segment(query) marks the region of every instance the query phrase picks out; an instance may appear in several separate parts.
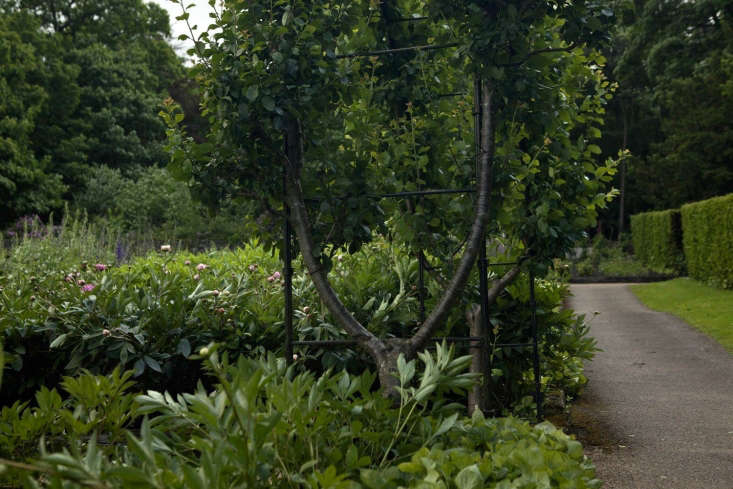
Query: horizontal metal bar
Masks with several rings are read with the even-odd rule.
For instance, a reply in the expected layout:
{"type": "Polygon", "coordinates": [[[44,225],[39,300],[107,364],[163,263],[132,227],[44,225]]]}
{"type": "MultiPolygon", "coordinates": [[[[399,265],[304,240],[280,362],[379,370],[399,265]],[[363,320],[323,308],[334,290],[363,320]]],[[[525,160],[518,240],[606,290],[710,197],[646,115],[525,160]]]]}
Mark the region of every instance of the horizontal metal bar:
{"type": "Polygon", "coordinates": [[[391,22],[404,22],[421,21],[428,20],[431,18],[428,16],[419,16],[415,17],[408,17],[393,19],[389,21],[391,22]]]}
{"type": "Polygon", "coordinates": [[[496,347],[500,348],[521,347],[530,347],[534,346],[534,344],[530,342],[531,343],[506,343],[493,345],[496,347]]]}
{"type": "Polygon", "coordinates": [[[340,55],[336,55],[335,58],[338,59],[360,57],[376,56],[392,54],[411,51],[416,51],[439,50],[459,46],[459,43],[448,43],[450,44],[436,45],[429,45],[411,46],[407,47],[373,51],[358,53],[352,53],[340,55]]]}
{"type": "MultiPolygon", "coordinates": [[[[366,196],[371,199],[394,198],[430,195],[454,194],[463,193],[474,193],[477,191],[472,188],[465,188],[463,189],[439,189],[431,190],[413,191],[379,194],[370,194],[366,196]]],[[[305,198],[304,201],[310,203],[320,203],[325,199],[309,198],[305,198]]],[[[333,197],[334,200],[344,200],[351,197],[333,197]]]]}
{"type": "Polygon", "coordinates": [[[356,345],[358,342],[355,340],[310,340],[306,341],[293,341],[293,346],[314,346],[318,347],[341,346],[349,346],[356,345]]]}
{"type": "Polygon", "coordinates": [[[433,195],[447,194],[466,193],[473,193],[477,191],[472,188],[465,188],[463,189],[439,189],[433,190],[413,191],[392,193],[370,196],[376,198],[394,198],[414,196],[433,195]]]}
{"type": "Polygon", "coordinates": [[[466,95],[469,93],[467,92],[450,92],[452,93],[438,94],[434,97],[439,98],[444,98],[460,96],[466,95]]]}

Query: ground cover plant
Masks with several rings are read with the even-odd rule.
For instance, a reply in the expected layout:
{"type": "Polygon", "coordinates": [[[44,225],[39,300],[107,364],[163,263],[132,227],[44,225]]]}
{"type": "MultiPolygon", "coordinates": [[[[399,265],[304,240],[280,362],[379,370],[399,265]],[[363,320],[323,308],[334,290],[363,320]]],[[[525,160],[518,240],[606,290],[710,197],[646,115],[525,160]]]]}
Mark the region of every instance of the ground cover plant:
{"type": "MultiPolygon", "coordinates": [[[[97,377],[86,374],[63,384],[70,395],[64,402],[56,391],[39,392],[39,402],[56,408],[52,411],[17,407],[3,409],[0,423],[28,426],[32,417],[47,430],[68,427],[68,448],[60,452],[44,451],[39,460],[27,462],[0,461],[5,472],[1,477],[23,478],[24,487],[170,488],[289,487],[338,488],[444,487],[449,488],[522,488],[542,486],[565,488],[596,488],[601,486],[579,443],[547,423],[532,426],[515,418],[485,419],[478,410],[471,419],[462,415],[463,406],[446,402],[444,392],[469,388],[472,375],[464,373],[471,358],[457,357],[443,344],[434,354],[422,353],[417,361],[399,360],[399,401],[397,405],[372,389],[376,376],[368,372],[355,377],[344,372],[309,373],[272,356],[255,360],[242,357],[232,364],[212,345],[199,351],[217,385],[209,390],[200,385],[194,392],[174,396],[156,391],[135,395],[128,380],[130,374],[97,377]],[[128,416],[115,421],[110,417],[121,408],[128,416]]],[[[9,438],[0,438],[0,447],[7,449],[9,438]]],[[[49,448],[58,440],[51,438],[49,448]]]]}
{"type": "Polygon", "coordinates": [[[733,322],[733,291],[717,288],[689,278],[680,278],[663,282],[632,286],[631,289],[644,304],[655,310],[671,313],[683,319],[701,331],[715,339],[729,351],[733,353],[733,330],[731,326],[733,322]]]}

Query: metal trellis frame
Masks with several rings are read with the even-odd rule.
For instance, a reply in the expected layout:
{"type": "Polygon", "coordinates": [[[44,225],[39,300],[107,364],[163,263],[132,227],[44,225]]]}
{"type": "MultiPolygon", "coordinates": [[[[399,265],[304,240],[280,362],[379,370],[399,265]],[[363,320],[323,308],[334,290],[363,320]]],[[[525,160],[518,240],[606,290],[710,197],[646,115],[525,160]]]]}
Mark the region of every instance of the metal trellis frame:
{"type": "MultiPolygon", "coordinates": [[[[529,285],[532,337],[530,342],[520,343],[491,343],[491,330],[489,318],[488,289],[488,267],[496,266],[519,265],[519,262],[488,263],[485,235],[478,257],[479,281],[481,334],[477,336],[450,336],[432,338],[437,342],[465,343],[478,346],[487,352],[489,347],[500,348],[532,348],[533,371],[535,380],[535,391],[534,395],[538,423],[543,416],[535,292],[535,276],[530,267],[529,278],[529,285]]],[[[283,229],[284,251],[284,272],[286,359],[290,363],[293,358],[293,346],[328,348],[346,348],[358,346],[358,341],[349,339],[337,340],[311,340],[299,341],[294,339],[293,330],[292,251],[293,233],[289,220],[289,207],[285,204],[286,216],[283,229]]],[[[417,197],[427,197],[435,195],[476,193],[476,188],[463,188],[461,189],[433,189],[388,193],[366,196],[375,199],[417,197]]],[[[427,45],[336,55],[337,59],[370,56],[389,55],[411,51],[439,50],[459,46],[458,42],[439,45],[427,45]]],[[[421,250],[418,254],[418,282],[419,316],[421,324],[425,319],[425,307],[426,293],[424,274],[426,266],[424,254],[421,250]]],[[[474,86],[474,135],[476,150],[476,167],[477,171],[480,152],[480,128],[481,118],[479,102],[480,98],[480,83],[476,82],[474,86]]],[[[465,91],[438,95],[438,97],[463,96],[465,91]]],[[[484,374],[490,380],[491,365],[484,374]]],[[[306,202],[318,202],[322,199],[308,198],[306,202]]],[[[413,20],[425,20],[420,17],[413,20]]]]}

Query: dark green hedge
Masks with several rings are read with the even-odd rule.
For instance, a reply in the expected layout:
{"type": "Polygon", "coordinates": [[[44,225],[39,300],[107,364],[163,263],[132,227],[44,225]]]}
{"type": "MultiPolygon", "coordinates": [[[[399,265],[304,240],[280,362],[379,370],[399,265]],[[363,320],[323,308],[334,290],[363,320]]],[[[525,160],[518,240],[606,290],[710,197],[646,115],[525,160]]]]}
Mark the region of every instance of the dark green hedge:
{"type": "Polygon", "coordinates": [[[635,256],[646,266],[659,273],[682,273],[684,269],[684,256],[682,250],[681,237],[680,210],[666,210],[638,214],[631,216],[631,229],[635,256]]]}
{"type": "Polygon", "coordinates": [[[684,205],[681,210],[682,220],[684,253],[689,274],[693,278],[724,288],[733,288],[733,194],[684,205]]]}

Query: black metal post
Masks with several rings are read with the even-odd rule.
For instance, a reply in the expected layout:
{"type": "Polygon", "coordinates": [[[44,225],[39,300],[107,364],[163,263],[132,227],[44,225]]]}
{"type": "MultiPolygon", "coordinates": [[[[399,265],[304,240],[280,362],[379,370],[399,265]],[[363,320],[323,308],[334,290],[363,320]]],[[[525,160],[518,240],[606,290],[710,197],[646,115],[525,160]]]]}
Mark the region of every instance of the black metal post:
{"type": "Polygon", "coordinates": [[[292,232],[290,222],[290,210],[286,203],[285,208],[286,216],[284,226],[284,271],[285,315],[284,319],[285,329],[285,337],[286,343],[285,347],[286,363],[293,363],[293,310],[292,277],[293,273],[292,262],[292,252],[291,248],[292,240],[292,232]]]}
{"type": "Polygon", "coordinates": [[[418,288],[419,308],[419,312],[420,324],[424,323],[426,317],[425,300],[425,284],[424,280],[425,258],[424,254],[421,249],[418,254],[419,269],[418,270],[418,288]]]}
{"type": "Polygon", "coordinates": [[[538,334],[536,313],[537,309],[535,297],[535,279],[534,272],[530,267],[529,276],[529,288],[532,325],[533,358],[535,383],[535,399],[537,411],[537,421],[541,422],[543,418],[543,403],[541,389],[540,362],[538,344],[538,334]]]}

